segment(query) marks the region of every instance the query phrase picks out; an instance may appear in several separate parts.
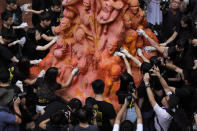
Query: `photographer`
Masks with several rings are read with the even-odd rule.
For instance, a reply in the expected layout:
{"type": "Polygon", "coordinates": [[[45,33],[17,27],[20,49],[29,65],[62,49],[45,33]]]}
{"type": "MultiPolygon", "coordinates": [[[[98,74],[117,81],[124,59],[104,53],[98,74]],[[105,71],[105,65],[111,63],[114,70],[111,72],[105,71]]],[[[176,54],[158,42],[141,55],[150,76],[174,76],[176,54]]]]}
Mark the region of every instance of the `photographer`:
{"type": "Polygon", "coordinates": [[[180,117],[176,123],[179,128],[183,129],[189,126],[189,123],[190,125],[193,118],[193,114],[196,109],[196,99],[195,88],[196,84],[197,70],[187,70],[185,69],[183,70],[177,67],[176,71],[177,69],[181,74],[182,72],[182,77],[184,78],[184,82],[185,82],[181,87],[177,88],[170,86],[167,83],[160,74],[159,70],[157,67],[154,71],[154,75],[156,75],[159,79],[164,89],[165,90],[169,90],[175,94],[180,100],[179,108],[180,107],[184,110],[180,112],[180,111],[177,113],[175,111],[175,115],[178,114],[178,113],[181,114],[182,115],[176,115],[179,117],[181,116],[182,118],[181,120],[180,117]]]}
{"type": "Polygon", "coordinates": [[[145,84],[148,97],[149,100],[156,114],[155,118],[154,119],[155,122],[154,123],[155,127],[157,131],[168,131],[168,129],[172,119],[172,116],[166,111],[169,110],[171,107],[171,105],[169,105],[169,101],[172,97],[169,96],[173,93],[169,90],[165,89],[165,91],[167,95],[167,96],[162,99],[162,104],[164,107],[165,108],[160,107],[157,103],[155,99],[152,91],[150,87],[150,82],[149,84],[150,77],[148,73],[147,73],[145,74],[144,75],[144,79],[143,77],[145,84]]]}
{"type": "MultiPolygon", "coordinates": [[[[124,115],[124,111],[125,113],[129,104],[128,100],[126,99],[128,98],[126,98],[124,103],[120,111],[118,112],[115,122],[113,129],[113,131],[133,131],[134,127],[133,123],[132,123],[124,118],[123,119],[124,115]]],[[[137,127],[136,131],[143,131],[142,119],[141,112],[136,102],[134,102],[134,105],[137,116],[137,127]]]]}
{"type": "Polygon", "coordinates": [[[11,113],[10,111],[11,109],[9,108],[10,104],[12,101],[14,97],[14,90],[12,86],[11,87],[8,81],[10,76],[8,70],[4,68],[0,68],[0,102],[0,119],[1,117],[0,124],[0,130],[3,131],[19,131],[19,125],[22,121],[21,120],[21,113],[19,108],[20,100],[18,97],[14,102],[12,106],[13,106],[15,113],[16,114],[11,113]]]}

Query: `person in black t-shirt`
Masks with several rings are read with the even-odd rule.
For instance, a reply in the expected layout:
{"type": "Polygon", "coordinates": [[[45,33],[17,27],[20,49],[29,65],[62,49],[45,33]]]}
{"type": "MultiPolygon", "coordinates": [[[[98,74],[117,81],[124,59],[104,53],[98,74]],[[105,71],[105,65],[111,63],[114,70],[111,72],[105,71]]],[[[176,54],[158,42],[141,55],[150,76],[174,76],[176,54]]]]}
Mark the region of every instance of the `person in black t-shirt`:
{"type": "Polygon", "coordinates": [[[72,81],[72,80],[74,76],[78,71],[78,68],[74,68],[69,78],[66,83],[62,84],[62,85],[56,82],[58,81],[56,81],[58,74],[58,69],[55,67],[50,67],[46,72],[45,76],[37,79],[35,84],[37,88],[38,101],[37,104],[37,113],[39,113],[49,104],[54,101],[58,100],[59,98],[55,93],[56,90],[61,89],[61,87],[65,87],[69,86],[72,81]]]}
{"type": "Polygon", "coordinates": [[[58,69],[54,67],[52,67],[47,70],[44,78],[38,78],[36,82],[37,90],[38,99],[37,108],[37,110],[38,114],[40,110],[38,108],[42,106],[46,106],[50,103],[56,100],[57,98],[57,96],[55,94],[55,90],[57,90],[61,88],[61,85],[60,84],[56,82],[56,78],[58,74],[58,69]]]}
{"type": "MultiPolygon", "coordinates": [[[[50,7],[51,2],[50,1],[52,0],[32,0],[32,9],[37,11],[49,9],[50,7]]],[[[32,14],[32,23],[34,26],[34,27],[38,24],[40,23],[39,16],[36,14],[32,14]]]]}
{"type": "Polygon", "coordinates": [[[13,26],[13,23],[12,14],[8,12],[3,12],[1,15],[1,17],[3,21],[3,23],[1,31],[2,38],[4,42],[5,43],[9,43],[17,39],[17,36],[15,30],[14,31],[12,24],[13,26]]]}
{"type": "MultiPolygon", "coordinates": [[[[23,6],[21,6],[21,7],[17,5],[17,1],[15,0],[6,0],[6,7],[5,12],[8,12],[12,14],[13,25],[15,26],[19,26],[23,23],[22,14],[24,10],[23,11],[23,6]]],[[[25,36],[26,35],[25,30],[20,28],[16,28],[15,30],[17,35],[17,37],[21,38],[25,36]]]]}
{"type": "Polygon", "coordinates": [[[51,26],[58,26],[60,24],[60,20],[61,8],[61,1],[59,0],[52,0],[51,2],[51,6],[48,12],[50,13],[52,17],[51,22],[51,26]]]}
{"type": "Polygon", "coordinates": [[[0,62],[0,67],[4,67],[8,68],[10,63],[10,62],[14,62],[18,63],[18,59],[14,56],[13,55],[9,50],[10,49],[6,49],[8,48],[6,47],[1,44],[0,45],[0,59],[1,57],[0,62]]]}
{"type": "Polygon", "coordinates": [[[176,26],[175,30],[173,34],[165,43],[168,44],[172,42],[175,44],[177,41],[178,40],[180,39],[191,35],[192,25],[192,19],[188,16],[182,16],[180,23],[181,23],[181,26],[179,27],[176,26]]]}
{"type": "Polygon", "coordinates": [[[17,3],[16,0],[6,0],[6,7],[5,11],[8,12],[12,13],[13,21],[14,25],[18,26],[19,25],[22,23],[22,12],[20,7],[16,5],[18,4],[17,3]]]}
{"type": "Polygon", "coordinates": [[[181,15],[182,15],[180,11],[179,12],[180,0],[172,0],[170,4],[170,9],[164,14],[163,15],[162,31],[164,36],[164,40],[165,39],[167,40],[171,35],[172,37],[173,31],[174,33],[175,28],[179,28],[180,26],[181,15]]]}
{"type": "Polygon", "coordinates": [[[55,43],[58,38],[59,37],[56,37],[51,41],[47,44],[43,46],[40,46],[36,44],[39,39],[40,39],[40,35],[38,31],[37,30],[33,28],[34,29],[29,28],[31,29],[28,29],[27,34],[27,42],[24,46],[22,52],[23,52],[23,56],[25,56],[29,58],[31,60],[37,59],[41,59],[45,57],[47,54],[45,53],[47,53],[49,48],[55,43]]]}
{"type": "MultiPolygon", "coordinates": [[[[41,39],[37,41],[37,45],[44,46],[50,41],[54,39],[55,35],[54,37],[51,25],[51,14],[50,16],[49,12],[43,12],[42,14],[41,12],[40,18],[41,22],[36,26],[36,29],[40,35],[41,39]]],[[[48,54],[49,50],[45,50],[47,51],[43,51],[37,52],[37,55],[43,58],[47,55],[45,54],[48,54]]]]}
{"type": "Polygon", "coordinates": [[[7,45],[12,53],[16,56],[17,55],[21,55],[20,49],[24,43],[25,43],[26,39],[25,37],[18,37],[17,32],[16,34],[16,29],[23,28],[20,24],[20,26],[13,26],[13,21],[12,14],[8,12],[3,12],[1,15],[3,21],[2,30],[1,28],[2,41],[3,43],[1,44],[7,45]],[[20,38],[20,40],[18,40],[16,39],[20,38]]]}
{"type": "Polygon", "coordinates": [[[40,14],[40,21],[41,21],[36,27],[37,30],[40,34],[41,38],[42,39],[38,41],[38,45],[45,45],[49,42],[47,41],[51,41],[54,37],[53,31],[51,25],[51,18],[52,20],[51,15],[49,12],[44,12],[40,14]]]}
{"type": "Polygon", "coordinates": [[[104,100],[103,96],[105,84],[104,83],[102,80],[96,80],[92,82],[92,86],[95,96],[95,103],[98,107],[97,116],[96,115],[97,126],[99,127],[100,131],[111,131],[115,120],[116,114],[115,110],[114,109],[113,105],[105,101],[104,100]]]}
{"type": "MultiPolygon", "coordinates": [[[[145,82],[142,80],[138,88],[137,89],[138,98],[139,98],[138,104],[140,107],[142,114],[143,124],[143,128],[148,131],[153,131],[155,130],[154,125],[154,121],[153,117],[154,113],[151,105],[148,99],[147,92],[146,94],[146,89],[145,82]]],[[[152,67],[153,66],[149,63],[145,62],[143,62],[140,68],[140,69],[142,73],[143,74],[147,73],[152,67]]]]}

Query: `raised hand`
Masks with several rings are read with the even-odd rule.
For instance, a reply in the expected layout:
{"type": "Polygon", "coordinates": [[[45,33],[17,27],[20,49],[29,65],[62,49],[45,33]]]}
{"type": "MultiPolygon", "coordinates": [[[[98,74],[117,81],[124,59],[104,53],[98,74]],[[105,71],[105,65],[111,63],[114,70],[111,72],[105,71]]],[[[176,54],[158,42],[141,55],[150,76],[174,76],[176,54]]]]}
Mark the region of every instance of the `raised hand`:
{"type": "Polygon", "coordinates": [[[78,67],[76,67],[72,70],[71,74],[74,75],[78,72],[78,67]]]}
{"type": "Polygon", "coordinates": [[[47,71],[43,70],[39,73],[38,77],[44,77],[44,76],[46,72],[47,71]]]}
{"type": "Polygon", "coordinates": [[[125,58],[126,57],[125,54],[124,54],[120,52],[116,52],[115,51],[114,56],[119,56],[125,58]]]}

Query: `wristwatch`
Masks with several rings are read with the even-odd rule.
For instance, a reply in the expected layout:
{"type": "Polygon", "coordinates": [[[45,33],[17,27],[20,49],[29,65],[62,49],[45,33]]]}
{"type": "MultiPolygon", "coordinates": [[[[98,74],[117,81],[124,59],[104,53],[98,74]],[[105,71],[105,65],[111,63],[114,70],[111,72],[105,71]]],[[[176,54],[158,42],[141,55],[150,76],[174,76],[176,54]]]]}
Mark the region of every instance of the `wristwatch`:
{"type": "Polygon", "coordinates": [[[150,87],[150,83],[145,83],[146,88],[147,87],[150,87]]]}

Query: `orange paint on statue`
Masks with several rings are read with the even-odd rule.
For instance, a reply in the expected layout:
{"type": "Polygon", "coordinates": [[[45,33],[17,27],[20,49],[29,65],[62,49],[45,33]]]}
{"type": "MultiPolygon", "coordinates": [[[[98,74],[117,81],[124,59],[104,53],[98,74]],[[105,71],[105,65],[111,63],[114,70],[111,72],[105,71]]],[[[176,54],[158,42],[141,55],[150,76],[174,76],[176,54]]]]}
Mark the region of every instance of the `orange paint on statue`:
{"type": "MultiPolygon", "coordinates": [[[[32,77],[36,77],[42,69],[46,70],[53,65],[59,69],[59,73],[58,82],[63,83],[67,81],[74,67],[78,66],[80,73],[74,77],[71,85],[67,88],[62,87],[62,89],[58,90],[56,93],[65,99],[68,100],[74,97],[78,98],[84,102],[86,98],[93,95],[91,84],[95,79],[102,79],[105,83],[105,91],[104,96],[107,101],[113,104],[117,111],[120,107],[116,93],[120,85],[120,80],[119,78],[122,72],[126,71],[124,62],[119,56],[113,56],[114,52],[119,50],[122,45],[127,50],[135,57],[141,60],[136,53],[136,48],[143,48],[148,45],[150,45],[149,42],[137,34],[136,29],[140,28],[144,29],[147,34],[157,42],[157,38],[149,29],[145,29],[146,21],[144,12],[139,8],[139,4],[137,0],[125,1],[117,0],[117,2],[123,3],[124,7],[117,9],[113,7],[107,12],[99,5],[99,1],[105,3],[105,0],[92,0],[88,1],[74,0],[63,0],[63,4],[66,8],[63,13],[64,17],[61,21],[61,24],[55,28],[55,32],[59,35],[59,39],[56,43],[50,50],[49,54],[43,60],[40,65],[31,68],[32,77]],[[126,11],[120,10],[122,8],[126,11]]],[[[136,86],[138,86],[142,78],[140,71],[136,64],[131,61],[132,72],[136,86]]],[[[156,55],[156,51],[147,55],[143,50],[145,56],[149,59],[151,55],[156,55]]]]}

